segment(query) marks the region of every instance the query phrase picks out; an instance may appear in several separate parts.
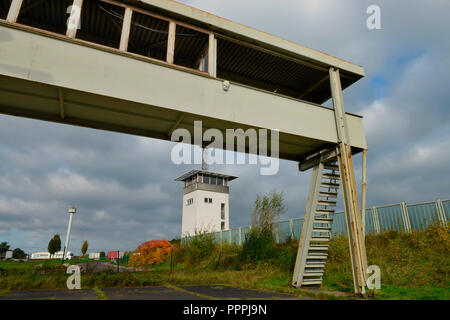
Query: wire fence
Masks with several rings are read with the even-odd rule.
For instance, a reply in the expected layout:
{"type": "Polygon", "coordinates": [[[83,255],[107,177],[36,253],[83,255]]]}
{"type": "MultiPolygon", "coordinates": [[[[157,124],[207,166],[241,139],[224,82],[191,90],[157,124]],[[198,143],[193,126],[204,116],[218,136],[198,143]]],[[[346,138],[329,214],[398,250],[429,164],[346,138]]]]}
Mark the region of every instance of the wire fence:
{"type": "MultiPolygon", "coordinates": [[[[393,230],[407,232],[414,230],[423,230],[436,221],[445,226],[450,218],[450,200],[442,200],[438,199],[434,201],[411,204],[407,204],[403,202],[397,204],[374,207],[366,209],[366,234],[377,234],[389,230],[393,230]]],[[[277,243],[281,243],[285,242],[290,238],[299,240],[303,224],[303,218],[298,218],[273,223],[272,227],[274,238],[277,243]]],[[[251,226],[247,226],[223,231],[215,232],[214,235],[216,243],[224,243],[242,245],[251,226]]],[[[347,230],[344,212],[338,212],[333,215],[332,236],[341,235],[347,235],[347,230]]],[[[185,241],[190,238],[184,238],[185,241]]]]}

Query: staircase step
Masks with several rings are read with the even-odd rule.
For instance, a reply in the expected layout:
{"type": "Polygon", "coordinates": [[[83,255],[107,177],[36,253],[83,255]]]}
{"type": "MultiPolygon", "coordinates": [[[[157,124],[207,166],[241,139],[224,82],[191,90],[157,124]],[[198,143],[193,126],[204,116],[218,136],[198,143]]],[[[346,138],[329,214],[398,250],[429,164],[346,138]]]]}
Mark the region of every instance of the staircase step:
{"type": "Polygon", "coordinates": [[[315,242],[326,242],[330,241],[330,237],[312,237],[310,240],[310,241],[315,242]]]}
{"type": "Polygon", "coordinates": [[[314,229],[311,231],[314,233],[329,233],[332,231],[328,230],[314,229]]]}
{"type": "Polygon", "coordinates": [[[328,170],[332,170],[337,171],[339,170],[339,167],[337,165],[333,165],[328,164],[324,165],[324,169],[328,170]]]}
{"type": "Polygon", "coordinates": [[[323,272],[309,272],[305,271],[304,276],[319,277],[323,276],[323,272]]]}
{"type": "Polygon", "coordinates": [[[333,222],[333,219],[327,218],[321,218],[317,217],[314,219],[314,223],[330,224],[333,222]]]}
{"type": "MultiPolygon", "coordinates": [[[[327,255],[308,255],[307,258],[309,260],[325,260],[327,259],[327,255]]],[[[312,263],[317,263],[317,261],[313,261],[315,262],[309,262],[312,263]]]]}
{"type": "Polygon", "coordinates": [[[339,189],[339,184],[329,183],[321,183],[321,185],[320,186],[324,188],[339,189]]]}
{"type": "Polygon", "coordinates": [[[319,194],[319,196],[323,197],[332,198],[337,198],[338,195],[337,192],[320,191],[319,194]]]}
{"type": "Polygon", "coordinates": [[[336,201],[328,200],[318,200],[317,204],[319,205],[326,206],[336,206],[336,201]]]}
{"type": "Polygon", "coordinates": [[[322,283],[322,281],[320,280],[315,280],[311,281],[303,280],[301,284],[302,286],[305,285],[321,285],[322,283]]]}
{"type": "Polygon", "coordinates": [[[340,176],[339,174],[325,173],[323,174],[323,178],[331,179],[340,180],[340,176]]]}
{"type": "Polygon", "coordinates": [[[325,263],[323,264],[310,264],[305,266],[305,268],[325,268],[325,263]]]}
{"type": "Polygon", "coordinates": [[[313,232],[323,232],[330,231],[333,229],[330,227],[322,227],[316,226],[318,227],[313,227],[313,232]]]}
{"type": "Polygon", "coordinates": [[[328,247],[318,247],[312,246],[314,247],[309,247],[309,250],[318,251],[328,251],[328,247]]]}
{"type": "Polygon", "coordinates": [[[333,213],[336,211],[333,209],[317,208],[316,211],[316,213],[326,212],[327,213],[333,213]]]}

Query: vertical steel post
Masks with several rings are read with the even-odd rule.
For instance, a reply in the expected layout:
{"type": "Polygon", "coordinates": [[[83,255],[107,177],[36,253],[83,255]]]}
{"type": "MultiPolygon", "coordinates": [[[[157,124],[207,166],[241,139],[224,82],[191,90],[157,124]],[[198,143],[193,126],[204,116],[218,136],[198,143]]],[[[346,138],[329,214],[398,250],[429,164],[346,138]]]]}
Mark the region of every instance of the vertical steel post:
{"type": "Polygon", "coordinates": [[[402,216],[403,221],[404,225],[405,232],[409,233],[410,231],[411,233],[411,228],[409,216],[406,204],[403,200],[400,205],[401,206],[402,216]]]}
{"type": "Polygon", "coordinates": [[[329,70],[331,91],[335,114],[335,118],[339,144],[336,151],[338,155],[339,170],[341,175],[343,200],[347,226],[350,252],[352,267],[355,293],[365,295],[367,260],[361,218],[361,212],[359,208],[359,199],[357,193],[351,149],[349,143],[350,141],[348,131],[347,119],[345,114],[339,70],[331,67],[329,70]]]}
{"type": "Polygon", "coordinates": [[[239,228],[239,246],[243,245],[242,244],[242,230],[240,226],[239,228]]]}
{"type": "Polygon", "coordinates": [[[294,239],[293,226],[293,219],[291,219],[289,220],[290,230],[290,236],[292,240],[294,239]]]}
{"type": "Polygon", "coordinates": [[[441,199],[437,199],[435,203],[437,210],[439,219],[442,226],[446,226],[447,225],[447,221],[445,212],[441,199]]]}
{"type": "Polygon", "coordinates": [[[365,149],[362,154],[362,188],[361,203],[362,209],[361,207],[362,213],[362,222],[363,234],[365,237],[366,233],[366,183],[367,183],[366,179],[366,175],[367,155],[367,150],[365,149]]]}
{"type": "Polygon", "coordinates": [[[72,5],[71,8],[70,16],[68,22],[69,22],[67,27],[66,36],[71,38],[75,38],[77,32],[81,17],[81,13],[83,2],[83,0],[74,0],[72,5]]]}
{"type": "Polygon", "coordinates": [[[375,230],[378,235],[381,231],[380,228],[378,214],[377,209],[374,205],[372,208],[372,214],[374,225],[375,230]]]}
{"type": "Polygon", "coordinates": [[[128,50],[128,46],[130,34],[133,10],[129,7],[126,7],[122,25],[122,30],[121,34],[119,50],[123,51],[127,51],[128,50]]]}
{"type": "Polygon", "coordinates": [[[174,63],[175,46],[176,34],[176,23],[171,21],[169,24],[168,39],[166,62],[172,64],[174,63]]]}
{"type": "Polygon", "coordinates": [[[16,22],[23,2],[23,0],[12,0],[8,14],[6,20],[9,22],[16,22]]]}
{"type": "Polygon", "coordinates": [[[214,34],[212,32],[209,36],[208,58],[208,72],[212,77],[216,77],[217,71],[217,39],[216,39],[214,34]]]}

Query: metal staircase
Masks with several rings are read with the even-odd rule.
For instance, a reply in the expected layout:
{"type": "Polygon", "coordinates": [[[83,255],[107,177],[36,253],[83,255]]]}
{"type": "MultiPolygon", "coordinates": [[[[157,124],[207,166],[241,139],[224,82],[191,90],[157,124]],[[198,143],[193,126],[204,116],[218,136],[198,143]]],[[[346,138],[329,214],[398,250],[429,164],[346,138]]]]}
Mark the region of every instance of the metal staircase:
{"type": "Polygon", "coordinates": [[[326,163],[320,162],[314,167],[303,225],[297,257],[296,267],[294,271],[293,284],[296,287],[321,284],[325,268],[332,228],[333,216],[335,212],[336,203],[340,181],[339,168],[336,161],[326,163]]]}

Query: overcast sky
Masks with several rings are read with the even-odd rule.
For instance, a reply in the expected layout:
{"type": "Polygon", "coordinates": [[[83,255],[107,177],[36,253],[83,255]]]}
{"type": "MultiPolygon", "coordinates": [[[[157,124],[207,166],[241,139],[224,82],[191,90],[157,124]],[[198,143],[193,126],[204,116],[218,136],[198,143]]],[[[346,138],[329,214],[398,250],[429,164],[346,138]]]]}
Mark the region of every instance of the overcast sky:
{"type": "MultiPolygon", "coordinates": [[[[419,1],[341,0],[243,0],[196,0],[184,2],[195,7],[364,66],[367,76],[343,92],[346,111],[363,115],[368,145],[368,206],[395,203],[402,201],[416,202],[450,198],[450,50],[449,23],[450,0],[419,1]],[[372,3],[381,7],[381,30],[368,30],[366,26],[366,9],[372,3]]],[[[75,204],[79,209],[74,218],[70,248],[78,254],[83,240],[89,240],[91,250],[135,249],[142,241],[180,236],[181,230],[182,185],[173,179],[197,166],[176,166],[170,162],[170,153],[173,143],[121,134],[0,115],[0,241],[9,241],[13,248],[20,247],[29,252],[46,248],[50,237],[59,232],[64,242],[68,220],[67,207],[75,204]]],[[[283,219],[303,217],[310,173],[299,173],[295,162],[282,161],[278,175],[261,177],[258,166],[218,166],[211,168],[240,177],[230,184],[230,227],[248,226],[253,203],[257,194],[276,189],[284,192],[287,209],[283,219]]],[[[358,183],[360,179],[360,155],[355,159],[358,183]]]]}

